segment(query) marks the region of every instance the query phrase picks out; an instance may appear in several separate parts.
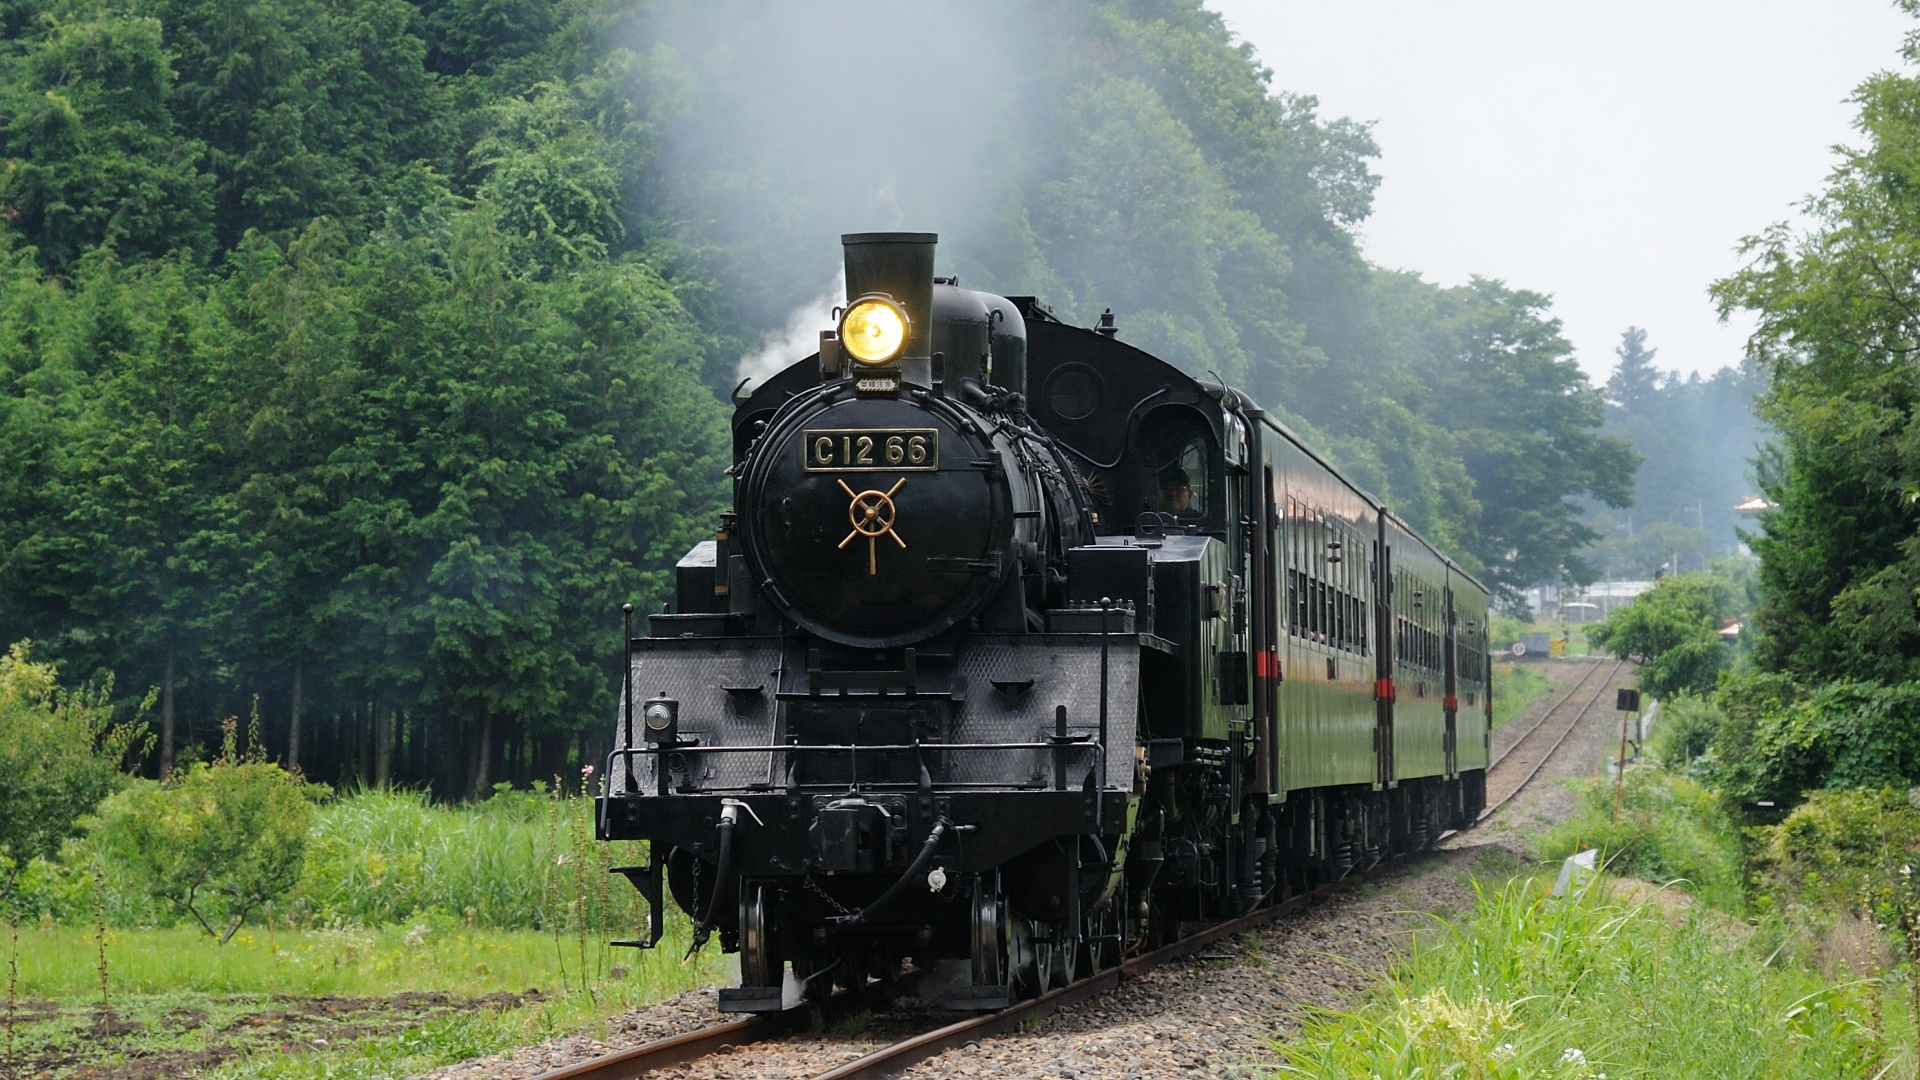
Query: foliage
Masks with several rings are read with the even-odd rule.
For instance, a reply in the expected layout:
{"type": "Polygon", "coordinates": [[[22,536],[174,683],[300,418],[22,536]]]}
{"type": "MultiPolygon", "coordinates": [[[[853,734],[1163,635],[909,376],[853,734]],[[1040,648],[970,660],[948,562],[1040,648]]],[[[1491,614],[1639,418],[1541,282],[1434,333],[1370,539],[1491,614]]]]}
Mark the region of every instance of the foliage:
{"type": "MultiPolygon", "coordinates": [[[[1746,241],[1747,267],[1714,286],[1721,311],[1751,310],[1759,323],[1748,348],[1770,379],[1759,410],[1779,434],[1779,454],[1760,461],[1764,492],[1778,507],[1765,515],[1752,547],[1760,557],[1765,598],[1757,613],[1757,656],[1763,667],[1811,679],[1837,677],[1897,682],[1920,678],[1920,614],[1914,600],[1920,581],[1920,446],[1914,420],[1920,400],[1920,370],[1911,361],[1920,333],[1912,314],[1920,297],[1920,206],[1913,149],[1920,141],[1920,76],[1892,70],[1870,78],[1854,92],[1864,148],[1844,151],[1826,186],[1807,206],[1813,226],[1801,234],[1782,223],[1746,241]]],[[[1920,60],[1920,37],[1909,35],[1902,55],[1920,60]]]]}
{"type": "Polygon", "coordinates": [[[169,902],[224,946],[249,916],[289,892],[299,880],[312,810],[304,782],[275,764],[254,758],[236,758],[231,753],[212,763],[198,763],[166,784],[142,783],[112,796],[100,808],[92,836],[112,873],[125,876],[155,898],[169,902]]]}
{"type": "Polygon", "coordinates": [[[1556,900],[1538,880],[1520,880],[1481,895],[1477,911],[1465,925],[1442,925],[1434,942],[1422,943],[1355,1010],[1320,1014],[1278,1051],[1287,1056],[1283,1071],[1302,1076],[1403,1078],[1445,1076],[1490,1078],[1636,1076],[1741,1077],[1870,1075],[1884,1045],[1879,982],[1829,984],[1799,969],[1769,967],[1762,957],[1734,943],[1705,916],[1670,922],[1654,904],[1617,900],[1603,884],[1556,900]]]}
{"type": "MultiPolygon", "coordinates": [[[[647,917],[637,891],[609,869],[645,861],[640,846],[593,841],[593,802],[502,788],[483,801],[458,805],[432,802],[424,792],[364,790],[316,803],[298,864],[298,884],[274,903],[273,922],[283,928],[361,927],[372,930],[413,924],[604,936],[613,931],[623,936],[647,917]]],[[[96,880],[90,869],[107,843],[97,827],[93,836],[70,842],[58,860],[35,860],[21,876],[17,906],[58,925],[91,925],[98,911],[111,927],[138,928],[192,924],[192,917],[166,899],[149,896],[144,881],[112,874],[96,880]]],[[[257,913],[248,925],[259,925],[265,914],[257,913]]]]}
{"type": "Polygon", "coordinates": [[[1677,772],[1683,771],[1710,749],[1723,719],[1712,696],[1682,692],[1661,700],[1648,737],[1648,751],[1663,768],[1677,772]]]}
{"type": "Polygon", "coordinates": [[[1856,788],[1812,793],[1769,833],[1759,872],[1764,890],[1778,902],[1792,902],[1815,908],[1882,915],[1892,889],[1903,884],[1902,866],[1909,866],[1920,851],[1920,815],[1906,790],[1856,788]]]}
{"type": "Polygon", "coordinates": [[[143,744],[143,729],[137,725],[114,725],[109,687],[63,691],[57,683],[54,665],[32,661],[30,643],[17,641],[0,660],[0,873],[5,875],[0,895],[10,901],[16,875],[35,859],[53,855],[63,841],[76,832],[80,818],[125,781],[121,764],[143,744]]]}
{"type": "Polygon", "coordinates": [[[1849,788],[1907,787],[1920,782],[1920,685],[1843,681],[1806,686],[1784,676],[1757,674],[1732,680],[1717,697],[1725,718],[1715,735],[1707,773],[1734,802],[1751,803],[1768,800],[1780,806],[1793,806],[1809,791],[1849,788]]]}
{"type": "Polygon", "coordinates": [[[645,858],[622,845],[593,842],[592,801],[503,791],[469,808],[436,807],[418,793],[368,791],[332,802],[318,810],[300,883],[287,912],[307,925],[389,926],[421,919],[450,918],[472,926],[553,930],[557,927],[626,932],[647,917],[637,891],[610,869],[645,858]]]}
{"type": "Polygon", "coordinates": [[[1744,906],[1740,834],[1714,792],[1692,781],[1651,768],[1628,767],[1619,817],[1614,819],[1615,784],[1603,779],[1582,782],[1574,816],[1550,829],[1538,842],[1542,860],[1554,863],[1587,848],[1597,849],[1610,872],[1679,888],[1716,907],[1738,913],[1744,906]]]}
{"type": "Polygon", "coordinates": [[[1663,578],[1629,604],[1611,611],[1605,621],[1588,631],[1591,644],[1638,665],[1638,684],[1651,695],[1663,699],[1682,692],[1702,693],[1711,691],[1729,659],[1728,649],[1717,634],[1721,621],[1732,613],[1733,591],[1729,582],[1711,574],[1684,574],[1663,578]]]}

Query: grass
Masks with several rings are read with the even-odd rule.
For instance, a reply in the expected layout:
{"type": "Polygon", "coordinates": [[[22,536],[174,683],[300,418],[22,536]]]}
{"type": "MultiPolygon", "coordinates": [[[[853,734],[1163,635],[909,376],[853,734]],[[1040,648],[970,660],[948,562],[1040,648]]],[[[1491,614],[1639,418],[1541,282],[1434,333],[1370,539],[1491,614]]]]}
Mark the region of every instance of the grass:
{"type": "Polygon", "coordinates": [[[1803,969],[1774,967],[1743,940],[1742,926],[1704,912],[1675,918],[1657,905],[1627,902],[1603,887],[1555,900],[1546,881],[1527,877],[1481,893],[1473,918],[1417,940],[1411,953],[1353,1010],[1314,1015],[1296,1039],[1275,1049],[1286,1057],[1281,1074],[1324,1078],[1527,1077],[1874,1077],[1890,1066],[1911,1065],[1882,1035],[1887,1024],[1904,1031],[1904,991],[1877,980],[1830,983],[1803,969]]]}
{"type": "MultiPolygon", "coordinates": [[[[633,926],[643,915],[637,893],[626,881],[607,872],[611,867],[645,861],[645,846],[635,842],[604,843],[593,840],[592,800],[554,798],[534,792],[500,791],[481,803],[452,806],[431,803],[423,792],[362,791],[330,800],[316,808],[298,886],[274,905],[274,922],[300,927],[409,925],[423,919],[437,924],[504,929],[546,929],[555,923],[606,930],[633,926]]],[[[37,861],[22,878],[22,894],[29,920],[42,913],[60,922],[91,927],[95,920],[95,880],[89,870],[93,851],[85,839],[70,846],[60,865],[37,861]]],[[[122,927],[169,926],[179,921],[180,914],[138,892],[136,883],[108,876],[99,900],[109,924],[122,927]]]]}
{"type": "Polygon", "coordinates": [[[1530,667],[1509,662],[1493,665],[1493,725],[1496,729],[1508,722],[1551,688],[1551,680],[1530,667]]]}
{"type": "Polygon", "coordinates": [[[503,791],[476,805],[440,806],[417,794],[363,792],[318,807],[299,886],[275,905],[271,919],[248,925],[223,947],[123,882],[92,876],[85,842],[74,845],[63,865],[39,863],[25,880],[31,918],[20,928],[18,1005],[0,1075],[70,1076],[379,1077],[407,1075],[581,1028],[681,991],[731,979],[732,961],[713,946],[692,963],[682,963],[690,927],[671,913],[661,949],[646,953],[608,948],[608,938],[637,936],[646,915],[634,889],[608,868],[644,858],[644,847],[593,841],[591,801],[503,791]],[[109,1001],[101,1011],[96,916],[103,918],[109,1001]]]}
{"type": "Polygon", "coordinates": [[[250,926],[221,948],[185,928],[106,931],[110,1022],[102,1030],[95,932],[73,927],[21,927],[20,992],[31,1020],[16,1025],[13,1044],[29,1075],[60,1075],[90,1067],[112,1070],[127,1062],[168,1063],[169,1073],[219,1066],[220,1075],[370,1077],[418,1071],[560,1033],[685,990],[729,979],[731,959],[710,948],[693,963],[681,963],[688,933],[684,920],[672,924],[660,949],[649,953],[610,949],[599,935],[436,926],[423,921],[408,927],[267,932],[250,926]]]}
{"type": "Polygon", "coordinates": [[[1575,782],[1579,797],[1573,817],[1549,830],[1538,844],[1541,859],[1554,863],[1586,848],[1597,848],[1610,871],[1663,885],[1670,884],[1719,909],[1737,914],[1745,910],[1740,833],[1713,792],[1688,779],[1647,765],[1628,766],[1618,820],[1613,816],[1614,783],[1601,779],[1575,782]]]}

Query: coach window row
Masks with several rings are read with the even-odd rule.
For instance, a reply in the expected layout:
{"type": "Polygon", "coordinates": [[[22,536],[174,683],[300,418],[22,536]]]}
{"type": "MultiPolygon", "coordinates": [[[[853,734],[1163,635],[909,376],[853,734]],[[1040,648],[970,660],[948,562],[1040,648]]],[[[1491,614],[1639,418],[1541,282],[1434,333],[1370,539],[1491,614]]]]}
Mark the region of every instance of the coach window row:
{"type": "Polygon", "coordinates": [[[1291,497],[1286,500],[1286,582],[1289,631],[1293,636],[1361,655],[1368,654],[1370,636],[1364,590],[1366,578],[1366,549],[1356,532],[1323,510],[1291,497]]]}

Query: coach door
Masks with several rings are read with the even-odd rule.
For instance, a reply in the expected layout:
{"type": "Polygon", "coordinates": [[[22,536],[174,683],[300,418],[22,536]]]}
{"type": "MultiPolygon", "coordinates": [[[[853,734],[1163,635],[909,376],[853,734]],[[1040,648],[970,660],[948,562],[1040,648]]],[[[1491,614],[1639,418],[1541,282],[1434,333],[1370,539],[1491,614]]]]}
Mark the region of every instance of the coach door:
{"type": "Polygon", "coordinates": [[[1457,721],[1458,711],[1457,680],[1458,629],[1454,604],[1454,591],[1450,585],[1445,589],[1444,610],[1443,679],[1443,703],[1445,722],[1444,744],[1445,776],[1452,779],[1458,772],[1457,721]]]}

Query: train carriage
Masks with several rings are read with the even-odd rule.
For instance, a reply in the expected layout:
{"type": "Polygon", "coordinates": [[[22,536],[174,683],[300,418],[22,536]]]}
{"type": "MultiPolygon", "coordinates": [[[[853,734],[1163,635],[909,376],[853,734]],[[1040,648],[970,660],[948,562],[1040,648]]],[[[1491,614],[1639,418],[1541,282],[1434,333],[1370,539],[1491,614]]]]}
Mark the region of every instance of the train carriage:
{"type": "Polygon", "coordinates": [[[986,295],[934,277],[932,235],[888,233],[844,237],[849,305],[819,351],[761,385],[735,409],[735,509],[679,565],[675,603],[628,643],[623,705],[598,818],[602,838],[650,840],[649,863],[624,870],[650,901],[656,943],[667,893],[694,920],[696,947],[713,937],[742,955],[742,985],[722,993],[723,1009],[758,1012],[915,968],[923,996],[958,1009],[992,1008],[1109,964],[1133,950],[1429,843],[1479,811],[1487,762],[1487,590],[1243,394],[1193,377],[1117,338],[1110,317],[1092,329],[1066,325],[1036,298],[986,295]]]}

